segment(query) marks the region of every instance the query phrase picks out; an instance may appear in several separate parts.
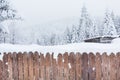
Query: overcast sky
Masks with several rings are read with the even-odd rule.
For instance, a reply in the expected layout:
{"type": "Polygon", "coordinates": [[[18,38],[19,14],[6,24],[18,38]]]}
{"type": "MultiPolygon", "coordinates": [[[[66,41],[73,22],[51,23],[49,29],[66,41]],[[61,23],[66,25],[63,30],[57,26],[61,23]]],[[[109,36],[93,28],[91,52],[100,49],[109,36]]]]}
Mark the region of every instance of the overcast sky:
{"type": "Polygon", "coordinates": [[[27,22],[31,24],[35,24],[47,22],[54,20],[63,19],[61,18],[76,17],[80,17],[81,6],[82,8],[83,4],[85,4],[87,8],[89,13],[93,16],[96,15],[94,16],[99,16],[103,15],[105,10],[107,9],[105,8],[108,8],[114,11],[114,13],[119,14],[120,14],[120,1],[118,0],[11,0],[13,5],[18,11],[19,14],[23,16],[23,17],[27,22]]]}

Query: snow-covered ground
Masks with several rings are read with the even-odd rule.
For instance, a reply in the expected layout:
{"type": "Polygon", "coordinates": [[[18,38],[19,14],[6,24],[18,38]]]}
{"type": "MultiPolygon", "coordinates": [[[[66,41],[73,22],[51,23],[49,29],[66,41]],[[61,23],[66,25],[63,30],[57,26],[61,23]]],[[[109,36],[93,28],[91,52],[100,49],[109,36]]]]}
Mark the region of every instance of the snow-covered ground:
{"type": "Polygon", "coordinates": [[[54,52],[55,56],[57,56],[58,53],[71,52],[81,52],[81,53],[85,52],[89,53],[90,52],[95,52],[93,53],[100,52],[102,54],[103,52],[107,52],[109,54],[113,52],[115,53],[120,52],[120,38],[116,39],[114,39],[111,44],[94,43],[77,43],[65,45],[50,46],[46,46],[32,45],[20,45],[4,44],[0,44],[0,48],[1,56],[3,52],[28,52],[33,51],[31,52],[37,51],[43,53],[51,52],[50,53],[54,52]]]}

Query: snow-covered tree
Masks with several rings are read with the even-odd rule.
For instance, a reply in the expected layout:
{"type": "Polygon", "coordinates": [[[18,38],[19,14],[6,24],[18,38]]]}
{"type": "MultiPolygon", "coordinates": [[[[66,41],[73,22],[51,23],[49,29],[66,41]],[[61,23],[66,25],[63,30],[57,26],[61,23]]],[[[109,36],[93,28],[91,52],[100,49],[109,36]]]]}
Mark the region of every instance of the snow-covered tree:
{"type": "Polygon", "coordinates": [[[120,16],[117,16],[115,19],[115,25],[117,32],[118,35],[120,35],[120,16]]]}
{"type": "Polygon", "coordinates": [[[72,37],[71,42],[73,43],[77,43],[78,41],[78,36],[77,31],[77,27],[73,25],[72,27],[71,36],[72,37]]]}
{"type": "Polygon", "coordinates": [[[11,8],[9,0],[0,0],[0,23],[1,25],[2,24],[1,26],[0,24],[0,35],[0,39],[4,39],[4,44],[5,42],[5,38],[8,33],[7,31],[8,31],[8,27],[6,26],[5,26],[1,23],[3,22],[5,22],[7,20],[20,19],[18,18],[16,12],[17,14],[16,10],[12,9],[12,6],[11,8]],[[6,30],[4,30],[5,28],[6,30]]]}
{"type": "Polygon", "coordinates": [[[56,34],[51,34],[50,39],[50,45],[54,45],[57,44],[56,41],[56,34]]]}
{"type": "Polygon", "coordinates": [[[73,42],[72,41],[72,37],[70,29],[67,27],[63,35],[64,35],[63,38],[65,44],[73,42]]]}
{"type": "Polygon", "coordinates": [[[96,24],[95,20],[93,20],[93,26],[92,24],[90,28],[89,32],[90,30],[89,35],[90,33],[90,38],[94,37],[98,37],[99,36],[99,32],[98,27],[96,24]]]}
{"type": "Polygon", "coordinates": [[[92,20],[91,19],[89,15],[85,6],[83,6],[81,13],[81,15],[79,27],[78,30],[79,28],[78,32],[79,30],[78,34],[80,35],[78,35],[80,40],[81,41],[90,37],[90,27],[93,26],[92,20]]]}
{"type": "Polygon", "coordinates": [[[10,19],[19,19],[16,13],[16,9],[15,11],[10,5],[10,0],[0,0],[0,22],[10,19]]]}
{"type": "Polygon", "coordinates": [[[104,20],[103,29],[103,36],[116,36],[117,34],[115,26],[113,20],[109,11],[107,9],[106,11],[104,20]]]}

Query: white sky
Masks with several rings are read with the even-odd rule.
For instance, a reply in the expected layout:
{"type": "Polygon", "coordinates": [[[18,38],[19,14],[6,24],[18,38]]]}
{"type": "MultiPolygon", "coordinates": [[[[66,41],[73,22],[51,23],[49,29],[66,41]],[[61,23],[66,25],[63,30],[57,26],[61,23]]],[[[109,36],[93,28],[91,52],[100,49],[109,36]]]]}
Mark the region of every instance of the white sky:
{"type": "Polygon", "coordinates": [[[93,16],[94,15],[99,16],[103,15],[105,10],[107,9],[105,8],[109,8],[115,12],[113,13],[120,14],[120,0],[11,0],[14,6],[18,11],[19,14],[22,15],[25,20],[30,24],[38,24],[54,20],[56,20],[69,17],[80,17],[81,6],[82,8],[83,4],[85,4],[87,8],[89,13],[93,16]]]}

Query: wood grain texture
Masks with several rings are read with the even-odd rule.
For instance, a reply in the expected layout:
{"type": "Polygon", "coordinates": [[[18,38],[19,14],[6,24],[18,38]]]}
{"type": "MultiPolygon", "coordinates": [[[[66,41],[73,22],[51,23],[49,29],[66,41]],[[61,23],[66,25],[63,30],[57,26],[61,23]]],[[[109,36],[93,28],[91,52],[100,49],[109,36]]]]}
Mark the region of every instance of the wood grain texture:
{"type": "Polygon", "coordinates": [[[18,59],[18,80],[23,80],[23,56],[21,52],[20,51],[17,55],[18,59]]]}
{"type": "Polygon", "coordinates": [[[28,71],[29,76],[29,80],[34,80],[34,79],[33,66],[33,53],[31,52],[29,52],[28,61],[28,65],[29,73],[28,71]]]}
{"type": "Polygon", "coordinates": [[[25,51],[23,54],[23,76],[24,74],[23,80],[28,80],[29,79],[28,70],[29,70],[28,67],[28,55],[25,51]]]}
{"type": "Polygon", "coordinates": [[[8,78],[9,80],[13,80],[13,74],[12,65],[13,67],[12,62],[12,54],[10,53],[8,53],[8,76],[9,74],[8,78]]]}
{"type": "Polygon", "coordinates": [[[9,77],[8,72],[8,54],[4,53],[3,60],[3,80],[8,80],[8,75],[9,77]]]}
{"type": "Polygon", "coordinates": [[[84,80],[88,80],[88,76],[89,78],[88,73],[88,54],[87,53],[83,53],[82,56],[82,79],[84,80]]]}
{"type": "Polygon", "coordinates": [[[102,74],[103,80],[109,80],[110,78],[109,74],[109,70],[110,66],[108,65],[110,65],[109,56],[108,57],[107,53],[103,53],[102,56],[102,74]]]}
{"type": "Polygon", "coordinates": [[[116,54],[118,55],[116,55],[117,57],[116,65],[117,63],[116,67],[117,65],[117,72],[115,73],[117,73],[116,77],[117,75],[117,80],[120,80],[120,52],[116,54]]]}
{"type": "Polygon", "coordinates": [[[96,63],[95,59],[95,55],[93,53],[89,53],[89,64],[88,68],[89,66],[88,70],[89,76],[89,80],[96,80],[96,68],[95,63],[96,63]]]}
{"type": "Polygon", "coordinates": [[[82,57],[80,53],[76,53],[76,80],[81,80],[82,78],[81,74],[82,76],[82,61],[81,57],[82,57]]]}
{"type": "Polygon", "coordinates": [[[96,53],[96,59],[95,57],[96,64],[95,62],[96,70],[96,80],[101,80],[102,78],[102,68],[101,64],[102,66],[102,61],[100,53],[96,53]]]}

